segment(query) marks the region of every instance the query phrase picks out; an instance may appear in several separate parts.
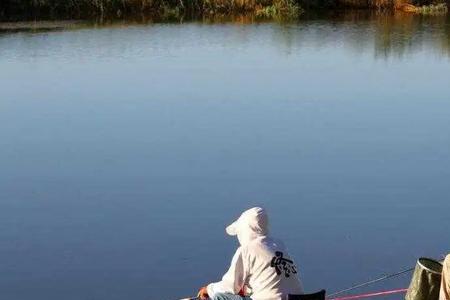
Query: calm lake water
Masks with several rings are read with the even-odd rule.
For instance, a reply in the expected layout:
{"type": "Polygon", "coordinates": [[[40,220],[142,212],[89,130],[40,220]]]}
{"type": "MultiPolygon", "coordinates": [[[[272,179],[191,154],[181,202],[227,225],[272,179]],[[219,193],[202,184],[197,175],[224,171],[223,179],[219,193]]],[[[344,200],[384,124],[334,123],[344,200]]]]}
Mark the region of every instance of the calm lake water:
{"type": "MultiPolygon", "coordinates": [[[[224,227],[245,208],[263,204],[270,212],[273,234],[284,239],[298,263],[307,292],[326,287],[330,292],[413,265],[417,256],[439,256],[450,251],[450,19],[443,17],[385,16],[356,13],[328,19],[314,18],[288,24],[243,22],[164,24],[135,24],[79,28],[48,32],[2,33],[0,39],[0,298],[9,300],[152,299],[176,299],[194,294],[199,286],[221,277],[238,243],[225,235],[224,227]]],[[[365,289],[369,291],[407,286],[410,275],[365,289]]]]}

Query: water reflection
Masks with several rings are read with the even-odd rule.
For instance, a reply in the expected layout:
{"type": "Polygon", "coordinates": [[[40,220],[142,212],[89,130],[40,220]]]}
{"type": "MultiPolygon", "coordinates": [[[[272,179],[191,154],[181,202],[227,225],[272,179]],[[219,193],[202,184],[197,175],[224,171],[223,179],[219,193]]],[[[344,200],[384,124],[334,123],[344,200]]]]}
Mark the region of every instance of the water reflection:
{"type": "MultiPolygon", "coordinates": [[[[153,44],[155,36],[151,33],[159,32],[169,24],[188,25],[202,28],[207,33],[213,34],[218,33],[216,37],[210,35],[206,38],[213,41],[221,37],[219,31],[223,25],[228,29],[233,28],[233,33],[240,43],[253,43],[245,38],[250,29],[264,27],[270,29],[262,31],[260,39],[270,38],[284,53],[289,54],[303,47],[312,47],[319,48],[339,45],[357,53],[372,51],[376,59],[386,59],[392,56],[401,58],[422,51],[425,47],[435,55],[442,57],[448,57],[450,52],[450,18],[446,16],[423,16],[399,12],[390,12],[359,10],[343,11],[322,15],[305,15],[297,22],[276,22],[262,21],[251,15],[221,16],[215,16],[205,17],[200,20],[191,18],[174,20],[170,23],[154,23],[155,20],[144,17],[138,19],[117,21],[79,22],[5,23],[0,24],[0,32],[4,32],[0,39],[0,43],[22,42],[10,37],[8,33],[23,31],[38,33],[44,31],[88,29],[92,28],[113,30],[118,29],[133,28],[127,38],[128,42],[132,44],[141,44],[142,35],[148,29],[149,34],[147,42],[153,44]],[[255,27],[245,28],[248,24],[255,27]],[[157,27],[147,27],[152,24],[157,27]]],[[[170,40],[178,40],[182,43],[189,42],[181,34],[177,35],[177,27],[173,27],[169,34],[174,35],[170,40]]],[[[94,39],[103,44],[113,33],[103,30],[101,35],[96,35],[94,39]]],[[[18,49],[23,52],[18,54],[29,58],[40,53],[30,53],[25,49],[18,49]]],[[[79,46],[90,48],[95,41],[83,40],[84,45],[79,46]]],[[[181,26],[179,31],[186,35],[185,26],[181,26]]],[[[39,50],[34,47],[30,51],[39,50]]],[[[3,46],[0,51],[6,50],[3,46]]],[[[33,39],[33,43],[39,42],[33,39]]],[[[1,55],[8,55],[4,52],[1,55]]]]}
{"type": "Polygon", "coordinates": [[[399,12],[361,11],[351,11],[330,15],[323,19],[307,19],[294,26],[290,24],[285,26],[281,33],[277,36],[281,37],[280,42],[289,49],[298,47],[302,45],[312,45],[317,48],[335,45],[341,45],[357,53],[364,51],[372,51],[375,58],[384,59],[394,56],[401,58],[422,51],[426,48],[437,56],[449,57],[450,34],[449,29],[449,18],[445,16],[421,16],[399,12]]]}

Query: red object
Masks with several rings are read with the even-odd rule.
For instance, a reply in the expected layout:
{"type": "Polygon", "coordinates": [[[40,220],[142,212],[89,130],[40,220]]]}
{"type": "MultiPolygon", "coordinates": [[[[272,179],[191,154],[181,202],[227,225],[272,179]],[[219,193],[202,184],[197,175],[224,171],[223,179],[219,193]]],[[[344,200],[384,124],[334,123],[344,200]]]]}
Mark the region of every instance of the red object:
{"type": "Polygon", "coordinates": [[[378,292],[370,293],[358,295],[347,296],[335,298],[327,299],[330,300],[348,300],[366,298],[378,296],[388,295],[398,293],[403,293],[407,291],[407,289],[395,289],[397,290],[393,290],[378,292]]]}

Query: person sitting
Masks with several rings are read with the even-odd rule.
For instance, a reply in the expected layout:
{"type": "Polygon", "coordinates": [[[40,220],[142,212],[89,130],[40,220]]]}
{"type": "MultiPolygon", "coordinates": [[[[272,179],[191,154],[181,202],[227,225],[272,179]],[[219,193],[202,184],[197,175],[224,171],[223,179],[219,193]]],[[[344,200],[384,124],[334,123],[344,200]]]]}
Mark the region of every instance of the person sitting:
{"type": "Polygon", "coordinates": [[[450,300],[450,254],[448,254],[445,259],[443,264],[442,275],[441,283],[439,300],[450,300]]]}
{"type": "Polygon", "coordinates": [[[271,238],[268,234],[268,217],[266,211],[259,207],[254,207],[242,213],[238,219],[226,228],[227,234],[237,237],[240,244],[233,257],[229,269],[223,277],[221,281],[213,283],[201,288],[198,294],[199,299],[226,300],[279,300],[286,299],[288,294],[303,294],[303,288],[299,278],[298,268],[288,253],[286,248],[281,241],[271,238]]]}

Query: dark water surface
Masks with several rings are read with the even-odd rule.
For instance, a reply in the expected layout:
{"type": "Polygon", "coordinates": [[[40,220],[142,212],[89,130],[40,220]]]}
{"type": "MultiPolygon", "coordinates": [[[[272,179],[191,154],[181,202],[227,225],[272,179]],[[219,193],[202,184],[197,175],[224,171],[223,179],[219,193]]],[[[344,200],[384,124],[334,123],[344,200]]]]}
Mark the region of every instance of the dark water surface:
{"type": "MultiPolygon", "coordinates": [[[[335,19],[313,19],[291,24],[264,23],[242,24],[234,23],[206,24],[202,23],[133,25],[0,35],[0,299],[16,300],[145,299],[175,299],[193,294],[200,285],[219,278],[231,258],[237,242],[225,236],[224,228],[242,209],[263,204],[270,212],[274,235],[284,239],[298,263],[308,292],[323,287],[331,291],[412,265],[418,256],[438,256],[450,250],[450,20],[444,17],[382,16],[361,17],[357,14],[335,19]]],[[[407,286],[408,276],[366,290],[407,286]]]]}

